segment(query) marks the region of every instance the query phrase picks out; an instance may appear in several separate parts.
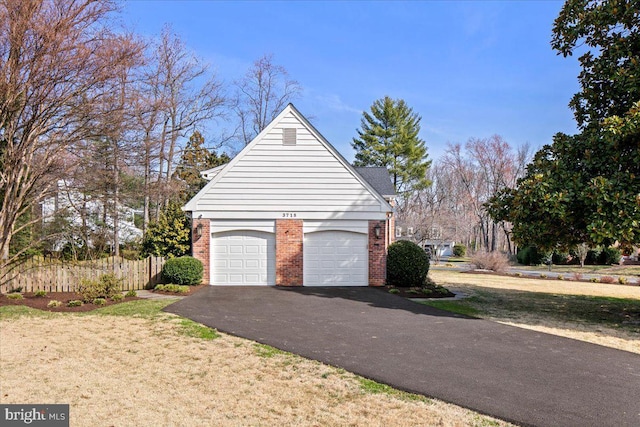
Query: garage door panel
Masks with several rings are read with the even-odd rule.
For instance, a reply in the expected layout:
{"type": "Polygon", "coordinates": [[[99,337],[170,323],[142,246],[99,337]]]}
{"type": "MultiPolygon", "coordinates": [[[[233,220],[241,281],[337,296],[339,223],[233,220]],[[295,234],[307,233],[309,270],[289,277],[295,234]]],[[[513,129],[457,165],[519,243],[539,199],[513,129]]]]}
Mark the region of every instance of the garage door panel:
{"type": "Polygon", "coordinates": [[[250,230],[237,230],[212,234],[211,247],[213,271],[212,276],[214,285],[275,285],[275,246],[273,233],[250,230]]]}
{"type": "Polygon", "coordinates": [[[368,286],[368,236],[364,234],[344,231],[320,231],[305,233],[304,248],[304,286],[368,286]]]}

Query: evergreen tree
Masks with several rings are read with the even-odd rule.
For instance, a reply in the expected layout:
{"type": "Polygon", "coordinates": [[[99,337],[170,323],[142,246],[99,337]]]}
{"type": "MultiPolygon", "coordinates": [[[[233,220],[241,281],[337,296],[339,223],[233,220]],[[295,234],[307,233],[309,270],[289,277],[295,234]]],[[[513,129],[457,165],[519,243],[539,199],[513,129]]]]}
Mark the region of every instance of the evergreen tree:
{"type": "Polygon", "coordinates": [[[429,186],[430,182],[426,177],[426,173],[431,164],[427,154],[425,143],[419,136],[421,117],[415,113],[402,99],[394,100],[387,96],[375,101],[371,107],[371,113],[364,112],[361,121],[361,129],[357,130],[358,137],[353,138],[352,146],[356,151],[354,166],[375,166],[386,167],[392,176],[395,189],[398,194],[403,194],[413,190],[421,189],[429,186]]]}
{"type": "Polygon", "coordinates": [[[199,131],[195,131],[190,138],[184,150],[175,174],[179,179],[183,181],[187,190],[183,193],[184,201],[191,199],[199,190],[203,188],[207,181],[201,177],[200,172],[209,169],[228,163],[231,159],[224,152],[220,156],[214,151],[208,150],[204,145],[205,141],[203,136],[199,131]]]}
{"type": "Polygon", "coordinates": [[[143,238],[142,251],[144,256],[154,255],[155,256],[178,257],[189,254],[191,242],[190,221],[186,213],[182,211],[180,203],[170,201],[165,208],[162,209],[158,221],[151,222],[143,238]]]}

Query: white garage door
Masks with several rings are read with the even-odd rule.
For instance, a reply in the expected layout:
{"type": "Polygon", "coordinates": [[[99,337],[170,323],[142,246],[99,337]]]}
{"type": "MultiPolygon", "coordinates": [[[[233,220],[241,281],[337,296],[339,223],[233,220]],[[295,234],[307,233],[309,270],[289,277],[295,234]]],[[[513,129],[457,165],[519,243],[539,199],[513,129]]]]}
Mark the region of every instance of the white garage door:
{"type": "Polygon", "coordinates": [[[275,240],[273,232],[248,231],[231,231],[212,234],[211,246],[212,284],[217,285],[275,285],[275,240]]]}
{"type": "Polygon", "coordinates": [[[364,234],[344,231],[318,231],[304,234],[304,260],[303,265],[305,286],[368,286],[368,236],[364,234]]]}

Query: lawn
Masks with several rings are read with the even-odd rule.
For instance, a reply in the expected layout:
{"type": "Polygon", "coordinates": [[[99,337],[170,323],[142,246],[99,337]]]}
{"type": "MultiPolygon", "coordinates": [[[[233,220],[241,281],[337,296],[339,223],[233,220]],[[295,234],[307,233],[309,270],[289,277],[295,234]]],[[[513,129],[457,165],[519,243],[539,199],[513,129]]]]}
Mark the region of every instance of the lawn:
{"type": "Polygon", "coordinates": [[[431,301],[426,304],[442,309],[540,331],[582,340],[629,351],[640,353],[640,286],[634,286],[552,280],[529,279],[495,275],[472,274],[450,271],[430,271],[430,277],[437,283],[445,286],[454,291],[466,294],[468,298],[455,301],[431,301]]]}
{"type": "Polygon", "coordinates": [[[49,313],[22,307],[0,307],[0,403],[69,403],[71,408],[71,425],[111,426],[116,425],[218,425],[222,426],[261,425],[306,426],[381,425],[503,426],[508,424],[447,403],[403,392],[335,368],[247,340],[223,334],[180,317],[162,312],[167,301],[139,300],[116,305],[86,313],[49,313]]]}
{"type": "MultiPolygon", "coordinates": [[[[587,274],[620,275],[624,275],[630,278],[640,276],[640,266],[624,266],[614,265],[610,266],[604,265],[585,265],[583,268],[578,265],[552,265],[551,271],[565,273],[569,276],[574,273],[587,274]]],[[[546,265],[532,265],[530,266],[516,265],[515,268],[526,270],[538,271],[542,272],[549,271],[549,267],[546,265]]]]}

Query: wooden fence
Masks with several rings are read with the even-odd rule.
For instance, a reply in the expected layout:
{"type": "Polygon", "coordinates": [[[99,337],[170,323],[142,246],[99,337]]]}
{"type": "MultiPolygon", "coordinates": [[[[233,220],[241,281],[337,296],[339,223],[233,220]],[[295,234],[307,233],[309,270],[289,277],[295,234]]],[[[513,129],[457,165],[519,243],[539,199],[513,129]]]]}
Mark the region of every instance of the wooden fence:
{"type": "Polygon", "coordinates": [[[102,259],[85,261],[63,261],[36,259],[30,259],[14,267],[5,277],[0,288],[1,292],[7,292],[12,289],[21,288],[23,292],[34,292],[38,290],[44,290],[48,292],[73,292],[77,290],[82,280],[96,280],[104,274],[113,274],[122,281],[122,291],[131,290],[150,289],[160,282],[162,266],[164,265],[165,259],[161,257],[151,257],[141,260],[129,260],[117,257],[111,257],[102,259]]]}

